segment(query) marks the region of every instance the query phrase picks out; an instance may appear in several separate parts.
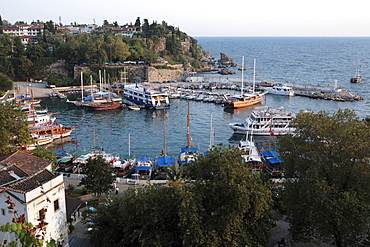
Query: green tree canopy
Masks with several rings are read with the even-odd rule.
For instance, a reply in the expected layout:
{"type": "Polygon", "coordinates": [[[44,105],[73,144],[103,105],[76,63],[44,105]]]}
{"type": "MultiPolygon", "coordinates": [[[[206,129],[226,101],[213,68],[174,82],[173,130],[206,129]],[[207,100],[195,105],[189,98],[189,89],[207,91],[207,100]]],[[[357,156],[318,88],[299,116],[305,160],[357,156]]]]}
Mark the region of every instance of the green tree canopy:
{"type": "Polygon", "coordinates": [[[5,91],[13,89],[13,81],[6,75],[2,73],[0,73],[0,91],[5,91]]]}
{"type": "Polygon", "coordinates": [[[115,179],[115,176],[112,176],[112,172],[109,163],[106,162],[101,155],[98,156],[89,158],[87,165],[86,177],[83,177],[81,180],[80,185],[84,185],[90,192],[94,193],[97,197],[99,202],[103,193],[107,193],[113,188],[112,184],[115,179]]]}
{"type": "Polygon", "coordinates": [[[19,71],[19,75],[21,80],[28,80],[33,75],[32,71],[32,67],[33,65],[32,61],[25,56],[21,56],[20,60],[19,71]]]}
{"type": "Polygon", "coordinates": [[[16,103],[11,103],[7,105],[0,105],[0,155],[8,154],[17,150],[18,148],[23,146],[32,142],[30,137],[26,115],[22,111],[16,103]]]}
{"type": "Polygon", "coordinates": [[[270,224],[271,193],[268,186],[263,183],[259,176],[251,174],[246,163],[242,160],[240,151],[233,148],[226,148],[221,146],[214,149],[206,156],[199,157],[198,161],[186,167],[188,177],[191,182],[185,183],[171,183],[171,186],[165,185],[150,185],[143,188],[130,189],[120,198],[115,197],[109,205],[101,206],[93,218],[95,225],[92,236],[94,243],[100,246],[249,246],[266,246],[270,224]]]}
{"type": "Polygon", "coordinates": [[[285,163],[285,173],[288,178],[294,178],[287,181],[283,197],[283,201],[291,219],[291,233],[294,241],[311,241],[315,239],[330,243],[334,242],[336,246],[363,246],[369,241],[370,203],[370,186],[368,182],[370,178],[370,154],[369,150],[370,142],[369,125],[357,118],[354,112],[348,110],[341,110],[331,115],[324,111],[318,113],[308,112],[302,112],[294,119],[297,125],[296,136],[288,135],[280,138],[280,152],[285,163]]]}

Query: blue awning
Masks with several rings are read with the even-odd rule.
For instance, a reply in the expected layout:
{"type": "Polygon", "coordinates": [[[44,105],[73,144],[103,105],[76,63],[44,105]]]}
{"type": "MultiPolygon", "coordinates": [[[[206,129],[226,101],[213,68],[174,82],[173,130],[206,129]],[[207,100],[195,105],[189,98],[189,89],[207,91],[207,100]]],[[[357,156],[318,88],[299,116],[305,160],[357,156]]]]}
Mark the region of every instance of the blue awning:
{"type": "Polygon", "coordinates": [[[190,148],[187,147],[183,147],[185,148],[181,148],[180,152],[182,153],[189,152],[194,153],[198,152],[198,148],[194,147],[188,147],[190,148]]]}
{"type": "Polygon", "coordinates": [[[262,151],[261,154],[263,157],[279,157],[278,153],[274,151],[262,151]]]}
{"type": "Polygon", "coordinates": [[[267,161],[271,164],[276,164],[284,162],[283,161],[283,159],[274,157],[272,158],[267,159],[267,161]]]}
{"type": "Polygon", "coordinates": [[[157,166],[160,167],[173,166],[175,162],[174,163],[174,158],[170,156],[159,156],[161,157],[157,157],[156,162],[157,166]]]}
{"type": "Polygon", "coordinates": [[[150,157],[148,156],[140,156],[139,158],[138,156],[138,161],[143,162],[149,162],[150,161],[150,157]]]}
{"type": "Polygon", "coordinates": [[[150,170],[152,168],[149,166],[138,166],[140,167],[135,167],[135,170],[138,171],[150,170]]]}

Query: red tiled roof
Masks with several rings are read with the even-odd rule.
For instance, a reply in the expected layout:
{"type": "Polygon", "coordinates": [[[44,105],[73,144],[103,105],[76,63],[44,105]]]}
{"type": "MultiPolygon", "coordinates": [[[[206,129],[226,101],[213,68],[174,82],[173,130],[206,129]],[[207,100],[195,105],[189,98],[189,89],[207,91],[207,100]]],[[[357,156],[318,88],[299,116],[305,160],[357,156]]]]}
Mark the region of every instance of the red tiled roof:
{"type": "Polygon", "coordinates": [[[0,165],[6,166],[9,164],[15,164],[24,172],[29,175],[32,175],[37,173],[43,170],[48,166],[50,165],[50,162],[46,160],[37,157],[30,154],[25,153],[21,151],[16,151],[16,152],[5,155],[0,157],[0,165]]]}

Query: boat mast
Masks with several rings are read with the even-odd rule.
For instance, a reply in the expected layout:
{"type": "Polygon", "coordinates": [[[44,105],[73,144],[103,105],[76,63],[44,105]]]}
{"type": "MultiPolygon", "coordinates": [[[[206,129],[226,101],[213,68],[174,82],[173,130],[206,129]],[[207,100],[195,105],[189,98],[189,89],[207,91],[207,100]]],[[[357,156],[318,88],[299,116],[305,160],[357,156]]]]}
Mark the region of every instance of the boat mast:
{"type": "Polygon", "coordinates": [[[256,63],[256,59],[254,59],[254,63],[253,76],[253,89],[252,93],[255,93],[255,75],[256,69],[255,71],[256,63]]]}
{"type": "Polygon", "coordinates": [[[83,89],[84,89],[83,86],[83,73],[81,70],[81,98],[82,98],[81,102],[83,103],[84,102],[83,89]]]}
{"type": "Polygon", "coordinates": [[[214,131],[213,120],[212,122],[213,118],[213,112],[211,112],[211,116],[210,131],[210,139],[209,150],[211,150],[214,144],[214,131]]]}
{"type": "Polygon", "coordinates": [[[92,103],[94,103],[94,93],[92,79],[92,75],[90,75],[91,89],[92,103]]]}
{"type": "Polygon", "coordinates": [[[188,107],[187,122],[187,145],[189,149],[191,147],[191,143],[190,128],[190,102],[188,102],[188,107]]]}
{"type": "Polygon", "coordinates": [[[243,84],[244,78],[244,56],[242,56],[242,68],[241,66],[242,71],[241,86],[241,95],[243,95],[244,83],[243,84]]]}
{"type": "Polygon", "coordinates": [[[163,154],[164,156],[168,155],[166,153],[166,109],[164,109],[164,145],[163,154]]]}

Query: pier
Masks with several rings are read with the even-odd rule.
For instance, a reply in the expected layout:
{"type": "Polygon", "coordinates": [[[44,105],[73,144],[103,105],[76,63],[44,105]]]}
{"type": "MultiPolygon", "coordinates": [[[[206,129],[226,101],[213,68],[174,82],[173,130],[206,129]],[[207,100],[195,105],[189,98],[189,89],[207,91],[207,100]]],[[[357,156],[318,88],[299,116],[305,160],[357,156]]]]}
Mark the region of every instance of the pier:
{"type": "MultiPolygon", "coordinates": [[[[363,97],[360,96],[347,91],[342,91],[341,88],[336,86],[336,82],[333,82],[333,86],[329,86],[309,84],[290,82],[285,81],[285,82],[269,80],[255,79],[255,84],[256,90],[263,90],[263,87],[268,85],[281,84],[292,87],[294,91],[296,96],[301,96],[320,99],[340,101],[348,101],[363,100],[363,97]]],[[[199,77],[194,76],[190,77],[187,77],[185,81],[189,83],[210,83],[212,82],[218,84],[234,84],[240,86],[242,82],[242,78],[236,77],[211,77],[213,76],[205,77],[199,77]]],[[[243,81],[244,86],[253,87],[253,79],[249,78],[244,78],[243,81]]]]}

